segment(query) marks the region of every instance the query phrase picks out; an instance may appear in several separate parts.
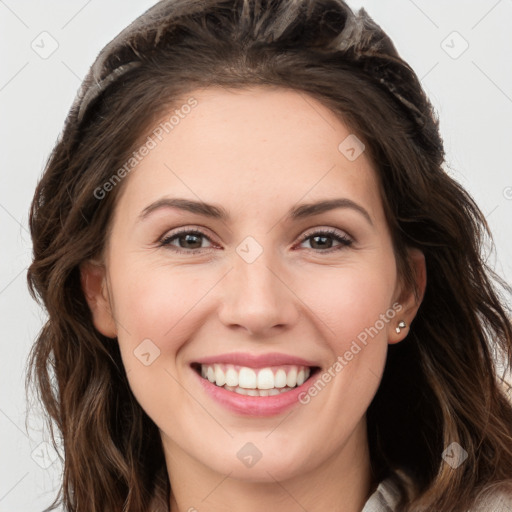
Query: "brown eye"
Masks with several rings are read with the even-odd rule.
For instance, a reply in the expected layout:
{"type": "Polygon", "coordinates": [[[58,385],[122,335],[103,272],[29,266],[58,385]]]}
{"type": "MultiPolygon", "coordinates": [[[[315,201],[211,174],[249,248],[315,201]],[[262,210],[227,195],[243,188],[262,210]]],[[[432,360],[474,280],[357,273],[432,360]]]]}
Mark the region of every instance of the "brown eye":
{"type": "Polygon", "coordinates": [[[345,247],[352,245],[353,241],[344,234],[342,234],[334,230],[326,230],[324,231],[318,231],[307,235],[302,239],[301,244],[310,239],[311,249],[322,252],[331,252],[331,250],[339,250],[345,247]],[[333,240],[339,242],[339,246],[333,248],[333,240]]]}
{"type": "Polygon", "coordinates": [[[211,247],[201,247],[203,239],[210,240],[203,232],[196,230],[184,230],[164,237],[160,242],[160,246],[167,247],[178,252],[194,253],[203,249],[208,249],[211,247]],[[176,240],[177,244],[174,243],[176,240]]]}

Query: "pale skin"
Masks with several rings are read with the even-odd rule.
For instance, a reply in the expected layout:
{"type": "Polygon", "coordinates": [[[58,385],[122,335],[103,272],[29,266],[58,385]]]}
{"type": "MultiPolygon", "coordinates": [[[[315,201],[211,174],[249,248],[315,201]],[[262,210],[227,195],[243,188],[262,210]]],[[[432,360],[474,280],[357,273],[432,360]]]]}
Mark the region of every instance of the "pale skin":
{"type": "Polygon", "coordinates": [[[103,261],[82,264],[82,284],[98,331],[118,342],[131,389],[144,410],[160,429],[172,489],[171,512],[192,510],[254,512],[263,510],[289,512],[298,510],[360,512],[377,484],[371,478],[365,413],[379,386],[389,345],[404,341],[421,301],[426,283],[425,261],[420,251],[410,250],[420,296],[401,286],[374,167],[364,152],[352,162],[337,147],[351,132],[332,111],[305,93],[260,87],[234,91],[214,87],[190,92],[199,103],[124,179],[103,261]],[[278,352],[313,360],[323,369],[329,368],[359,334],[372,325],[397,302],[403,307],[307,405],[298,404],[281,414],[268,417],[240,416],[207,396],[190,364],[201,357],[240,351],[255,354],[278,352]],[[141,211],[162,198],[184,198],[223,206],[230,218],[221,220],[169,207],[158,208],[140,220],[141,211]],[[298,220],[286,217],[289,210],[300,204],[335,198],[349,199],[362,209],[344,206],[298,220]],[[133,353],[145,338],[159,348],[161,354],[147,367],[133,353]],[[250,264],[235,250],[250,235],[263,250],[250,264]],[[236,455],[250,441],[263,454],[256,464],[247,468],[236,455]],[[171,245],[159,246],[159,240],[177,232],[177,228],[202,231],[196,239],[175,238],[171,245]],[[350,246],[322,233],[326,228],[351,241],[350,246]],[[408,325],[398,333],[394,330],[401,319],[408,325]]]}

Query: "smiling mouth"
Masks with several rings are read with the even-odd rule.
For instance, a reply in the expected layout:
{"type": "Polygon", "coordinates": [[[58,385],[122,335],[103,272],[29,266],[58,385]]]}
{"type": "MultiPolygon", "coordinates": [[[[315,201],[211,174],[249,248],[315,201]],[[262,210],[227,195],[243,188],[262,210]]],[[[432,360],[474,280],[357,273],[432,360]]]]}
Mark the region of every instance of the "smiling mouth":
{"type": "Polygon", "coordinates": [[[296,365],[286,365],[257,368],[252,368],[238,365],[217,363],[209,364],[192,363],[191,367],[199,376],[217,386],[241,395],[266,397],[284,393],[300,386],[318,372],[321,368],[296,365]]]}

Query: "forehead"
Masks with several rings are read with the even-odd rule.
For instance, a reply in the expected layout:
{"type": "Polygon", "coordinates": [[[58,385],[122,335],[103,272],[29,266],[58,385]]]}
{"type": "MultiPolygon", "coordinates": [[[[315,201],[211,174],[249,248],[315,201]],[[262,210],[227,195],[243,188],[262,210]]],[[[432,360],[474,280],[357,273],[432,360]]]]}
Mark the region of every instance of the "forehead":
{"type": "Polygon", "coordinates": [[[153,141],[152,148],[134,168],[126,179],[119,207],[130,207],[139,213],[148,203],[165,195],[222,203],[241,214],[250,205],[259,212],[272,210],[276,212],[280,204],[288,208],[295,202],[343,196],[365,203],[372,216],[378,217],[380,199],[375,172],[367,156],[348,126],[328,108],[311,96],[301,91],[260,86],[246,89],[227,89],[215,87],[194,90],[180,99],[170,111],[163,113],[161,119],[147,135],[153,141]],[[196,102],[194,107],[180,109],[180,105],[190,104],[191,97],[196,102]]]}

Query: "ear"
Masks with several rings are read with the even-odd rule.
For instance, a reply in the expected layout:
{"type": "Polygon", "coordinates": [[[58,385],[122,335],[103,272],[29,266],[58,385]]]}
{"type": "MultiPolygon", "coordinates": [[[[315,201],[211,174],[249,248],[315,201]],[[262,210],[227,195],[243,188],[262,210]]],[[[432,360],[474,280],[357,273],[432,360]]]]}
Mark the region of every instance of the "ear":
{"type": "Polygon", "coordinates": [[[396,303],[400,305],[402,309],[396,309],[397,313],[393,321],[389,322],[388,335],[388,344],[394,344],[400,342],[408,335],[412,321],[415,317],[423,299],[425,293],[427,276],[426,275],[426,264],[423,252],[415,248],[408,248],[408,256],[412,267],[416,288],[416,292],[412,289],[404,289],[402,284],[397,291],[396,303]],[[399,327],[399,322],[405,322],[405,327],[399,327]],[[399,332],[396,331],[398,326],[399,332]]]}
{"type": "Polygon", "coordinates": [[[88,260],[80,265],[80,276],[82,289],[91,311],[95,328],[106,337],[113,338],[117,338],[117,330],[111,306],[105,267],[100,263],[92,260],[88,260]]]}

